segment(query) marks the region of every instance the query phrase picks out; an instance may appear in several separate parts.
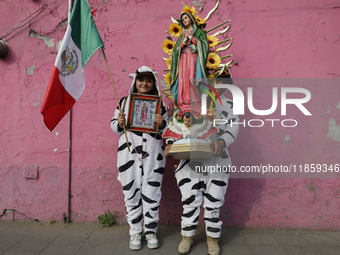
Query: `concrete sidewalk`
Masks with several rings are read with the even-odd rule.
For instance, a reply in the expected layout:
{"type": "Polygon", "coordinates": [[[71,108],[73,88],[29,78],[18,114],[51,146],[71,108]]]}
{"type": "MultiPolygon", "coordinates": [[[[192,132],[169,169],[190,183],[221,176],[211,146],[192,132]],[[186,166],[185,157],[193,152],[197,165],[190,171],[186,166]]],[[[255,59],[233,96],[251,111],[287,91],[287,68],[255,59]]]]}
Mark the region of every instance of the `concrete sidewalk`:
{"type": "MultiPolygon", "coordinates": [[[[119,225],[108,228],[103,228],[96,224],[80,224],[76,223],[66,224],[58,223],[52,224],[36,222],[10,222],[0,221],[0,255],[29,255],[33,254],[54,255],[66,255],[70,254],[89,255],[104,255],[115,254],[119,255],[128,254],[177,254],[177,246],[181,239],[180,231],[180,227],[159,227],[158,236],[160,243],[160,248],[155,250],[149,250],[144,240],[143,247],[140,251],[131,251],[128,247],[129,240],[128,225],[119,225]]],[[[340,232],[287,231],[283,230],[249,230],[223,229],[220,240],[221,254],[236,255],[247,255],[251,254],[272,255],[285,255],[290,254],[294,255],[311,254],[340,255],[340,232]]],[[[207,255],[206,239],[203,227],[199,227],[198,232],[195,238],[195,243],[190,254],[207,255]]]]}

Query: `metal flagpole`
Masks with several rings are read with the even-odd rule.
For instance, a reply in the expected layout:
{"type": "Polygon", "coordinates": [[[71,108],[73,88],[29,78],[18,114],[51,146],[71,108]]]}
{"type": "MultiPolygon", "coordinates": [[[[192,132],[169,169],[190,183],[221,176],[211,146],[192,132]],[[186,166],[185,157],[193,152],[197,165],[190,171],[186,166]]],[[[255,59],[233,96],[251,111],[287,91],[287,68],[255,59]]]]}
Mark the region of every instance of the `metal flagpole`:
{"type": "MultiPolygon", "coordinates": [[[[71,165],[72,159],[71,155],[72,151],[72,107],[69,112],[69,144],[68,171],[68,199],[67,218],[67,223],[69,223],[72,221],[70,220],[71,214],[71,183],[72,167],[72,163],[71,165]]],[[[71,12],[73,4],[73,0],[69,0],[68,13],[68,22],[69,24],[70,18],[71,12]]]]}

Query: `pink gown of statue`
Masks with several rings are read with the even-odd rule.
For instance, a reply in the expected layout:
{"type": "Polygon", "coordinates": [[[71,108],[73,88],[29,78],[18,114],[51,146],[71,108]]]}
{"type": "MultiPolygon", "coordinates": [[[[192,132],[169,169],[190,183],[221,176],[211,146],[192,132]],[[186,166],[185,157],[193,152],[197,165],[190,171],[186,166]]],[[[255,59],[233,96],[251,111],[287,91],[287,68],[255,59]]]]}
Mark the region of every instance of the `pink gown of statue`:
{"type": "MultiPolygon", "coordinates": [[[[180,118],[185,112],[189,112],[188,111],[196,117],[200,117],[201,105],[201,99],[199,94],[195,86],[196,66],[197,59],[198,55],[196,50],[195,54],[191,52],[190,47],[183,44],[183,41],[181,44],[182,53],[179,61],[178,76],[178,99],[177,103],[180,110],[180,118]]],[[[192,37],[191,43],[197,45],[196,37],[192,37]]]]}

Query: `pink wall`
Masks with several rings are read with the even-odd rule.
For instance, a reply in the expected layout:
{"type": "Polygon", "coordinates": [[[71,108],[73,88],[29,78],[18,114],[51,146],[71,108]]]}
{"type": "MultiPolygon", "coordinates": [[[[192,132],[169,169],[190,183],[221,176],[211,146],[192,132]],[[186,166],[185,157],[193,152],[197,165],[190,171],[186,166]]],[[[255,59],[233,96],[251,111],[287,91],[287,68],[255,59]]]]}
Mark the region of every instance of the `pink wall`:
{"type": "MultiPolygon", "coordinates": [[[[208,21],[208,28],[230,18],[232,26],[228,36],[233,38],[233,45],[229,51],[237,63],[231,70],[234,78],[288,78],[282,84],[282,79],[276,79],[277,87],[291,86],[297,81],[289,78],[321,78],[317,80],[299,80],[296,87],[304,87],[311,91],[312,99],[305,106],[313,115],[305,117],[296,107],[288,107],[288,116],[281,116],[279,109],[269,117],[280,119],[296,119],[300,123],[294,128],[272,127],[252,128],[240,128],[239,136],[230,149],[233,162],[237,167],[259,165],[283,165],[312,163],[321,164],[339,164],[340,142],[340,117],[339,80],[340,44],[338,29],[340,18],[338,1],[328,0],[281,1],[277,0],[245,1],[221,0],[219,11],[208,21]]],[[[0,104],[2,109],[0,113],[0,212],[2,220],[21,220],[60,221],[67,210],[69,120],[67,115],[51,133],[45,126],[40,111],[57,52],[56,47],[66,31],[67,1],[57,1],[29,25],[16,31],[5,39],[8,43],[9,52],[5,59],[0,59],[0,104]]],[[[96,53],[86,66],[86,90],[73,108],[72,193],[72,220],[80,222],[96,221],[97,216],[107,210],[125,212],[121,186],[117,180],[116,157],[117,136],[112,133],[109,123],[117,103],[104,60],[96,53]]],[[[340,184],[337,174],[326,174],[319,178],[307,173],[294,176],[282,175],[277,178],[232,178],[229,184],[226,200],[221,212],[224,225],[236,227],[299,228],[339,230],[340,184]]],[[[90,0],[90,6],[97,9],[95,20],[106,47],[106,52],[120,97],[126,95],[131,82],[127,76],[142,65],[151,66],[162,74],[166,66],[161,57],[166,57],[161,46],[166,36],[165,31],[171,23],[170,16],[178,18],[182,7],[181,0],[164,1],[148,0],[122,1],[90,0]]],[[[161,224],[179,225],[181,212],[180,196],[173,173],[175,160],[168,160],[163,184],[163,196],[160,209],[161,224]]],[[[10,29],[49,0],[26,1],[20,0],[15,2],[1,1],[2,23],[1,34],[10,29]]],[[[262,83],[258,85],[244,85],[240,79],[240,87],[246,96],[246,87],[254,87],[254,105],[259,109],[268,109],[271,103],[271,86],[262,83]]],[[[206,15],[214,5],[214,1],[201,0],[204,5],[201,17],[206,15]]],[[[241,119],[263,119],[267,117],[252,115],[246,108],[246,113],[241,119]]]]}

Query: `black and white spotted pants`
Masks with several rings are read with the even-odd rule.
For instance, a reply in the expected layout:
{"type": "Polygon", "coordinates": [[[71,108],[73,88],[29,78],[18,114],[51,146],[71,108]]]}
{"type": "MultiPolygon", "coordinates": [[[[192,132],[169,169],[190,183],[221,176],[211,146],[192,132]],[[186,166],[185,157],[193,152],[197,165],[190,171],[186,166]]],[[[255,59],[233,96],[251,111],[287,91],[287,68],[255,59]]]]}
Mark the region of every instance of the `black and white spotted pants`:
{"type": "MultiPolygon", "coordinates": [[[[153,233],[157,233],[157,223],[159,219],[159,208],[161,196],[161,186],[163,174],[155,173],[149,170],[144,170],[144,174],[137,174],[133,176],[125,176],[130,178],[119,177],[120,181],[122,184],[128,224],[130,225],[130,235],[141,233],[143,229],[142,225],[142,221],[144,217],[144,230],[145,234],[153,233]]],[[[135,170],[142,172],[143,170],[139,168],[135,170]]]]}
{"type": "Polygon", "coordinates": [[[188,237],[193,237],[196,233],[198,221],[199,220],[200,208],[203,201],[205,227],[207,236],[214,238],[219,238],[221,234],[222,221],[219,218],[220,209],[223,205],[225,200],[225,196],[228,184],[229,175],[225,173],[203,175],[202,173],[198,173],[192,170],[189,165],[189,161],[182,160],[177,169],[181,169],[176,172],[175,176],[177,180],[177,184],[182,194],[183,212],[181,220],[181,235],[188,237]]]}
{"type": "Polygon", "coordinates": [[[157,139],[153,141],[153,138],[149,138],[150,134],[144,133],[139,136],[128,132],[128,137],[134,136],[134,143],[130,143],[130,152],[126,149],[126,145],[124,142],[118,149],[118,157],[117,161],[119,174],[118,175],[118,179],[122,186],[124,196],[124,200],[126,209],[127,221],[130,226],[130,235],[142,233],[144,219],[144,230],[145,234],[153,233],[157,233],[157,223],[159,219],[159,209],[161,197],[161,187],[165,166],[165,159],[162,153],[163,153],[161,136],[157,134],[157,139]],[[154,143],[148,154],[144,153],[149,149],[152,142],[154,143]],[[139,145],[134,148],[134,144],[139,145]]]}

